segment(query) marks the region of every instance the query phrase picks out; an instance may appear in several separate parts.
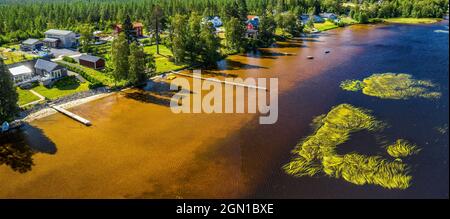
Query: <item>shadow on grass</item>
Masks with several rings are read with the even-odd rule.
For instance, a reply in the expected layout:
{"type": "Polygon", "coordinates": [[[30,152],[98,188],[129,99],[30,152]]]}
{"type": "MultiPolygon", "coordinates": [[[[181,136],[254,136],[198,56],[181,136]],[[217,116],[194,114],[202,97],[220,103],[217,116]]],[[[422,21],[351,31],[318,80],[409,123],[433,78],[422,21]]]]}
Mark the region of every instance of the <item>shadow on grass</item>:
{"type": "Polygon", "coordinates": [[[81,84],[81,82],[75,77],[77,76],[67,76],[55,82],[51,88],[56,88],[59,90],[74,90],[78,88],[81,84]]]}

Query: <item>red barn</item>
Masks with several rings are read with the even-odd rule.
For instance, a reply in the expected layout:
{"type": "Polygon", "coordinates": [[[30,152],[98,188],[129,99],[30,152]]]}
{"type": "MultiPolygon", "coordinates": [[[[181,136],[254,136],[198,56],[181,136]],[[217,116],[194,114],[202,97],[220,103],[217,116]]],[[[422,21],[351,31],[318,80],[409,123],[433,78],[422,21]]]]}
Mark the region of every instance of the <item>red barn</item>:
{"type": "Polygon", "coordinates": [[[103,58],[95,56],[87,55],[81,55],[79,58],[79,64],[90,68],[97,69],[103,69],[105,66],[105,61],[103,58]]]}
{"type": "MultiPolygon", "coordinates": [[[[142,37],[143,35],[143,24],[139,22],[134,22],[133,24],[133,28],[135,32],[137,37],[142,37]]],[[[122,31],[122,26],[121,24],[117,24],[116,26],[115,24],[115,33],[118,34],[122,31]]]]}

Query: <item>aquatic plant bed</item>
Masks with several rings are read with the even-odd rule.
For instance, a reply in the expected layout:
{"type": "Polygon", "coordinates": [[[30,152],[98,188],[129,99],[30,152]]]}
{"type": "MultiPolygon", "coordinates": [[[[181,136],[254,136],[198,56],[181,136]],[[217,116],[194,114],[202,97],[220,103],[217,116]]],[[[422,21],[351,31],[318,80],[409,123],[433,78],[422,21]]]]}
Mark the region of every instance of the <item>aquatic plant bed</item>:
{"type": "Polygon", "coordinates": [[[342,89],[355,92],[361,90],[363,94],[370,96],[378,97],[384,99],[409,99],[415,97],[430,99],[436,99],[441,97],[441,93],[436,91],[437,85],[427,80],[416,80],[411,75],[407,74],[384,73],[382,74],[374,74],[362,81],[356,80],[349,80],[343,81],[340,85],[342,89]]]}
{"type": "Polygon", "coordinates": [[[369,156],[353,152],[348,154],[338,154],[335,148],[349,140],[351,134],[360,131],[366,130],[370,132],[381,131],[385,125],[383,122],[377,120],[367,110],[347,104],[342,104],[335,107],[327,114],[316,117],[313,121],[314,133],[307,137],[296,146],[292,153],[296,155],[289,163],[283,166],[286,173],[297,177],[308,176],[315,176],[321,174],[335,178],[341,178],[351,183],[358,185],[372,184],[391,189],[405,189],[409,187],[412,177],[409,173],[407,164],[395,157],[406,156],[417,152],[417,147],[412,145],[405,140],[398,140],[388,154],[396,155],[391,158],[386,158],[379,156],[369,156]],[[398,144],[399,142],[401,146],[394,146],[398,144]]]}
{"type": "Polygon", "coordinates": [[[383,21],[388,23],[407,24],[430,24],[435,23],[440,21],[442,19],[434,18],[386,18],[388,19],[383,19],[383,21]]]}

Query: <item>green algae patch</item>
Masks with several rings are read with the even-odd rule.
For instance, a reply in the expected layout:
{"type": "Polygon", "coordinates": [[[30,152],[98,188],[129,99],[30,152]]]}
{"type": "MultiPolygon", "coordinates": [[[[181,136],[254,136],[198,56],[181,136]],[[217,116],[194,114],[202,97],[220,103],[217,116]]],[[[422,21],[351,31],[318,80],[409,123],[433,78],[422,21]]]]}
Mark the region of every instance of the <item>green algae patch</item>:
{"type": "Polygon", "coordinates": [[[420,150],[416,145],[412,144],[407,141],[403,139],[399,139],[393,144],[388,146],[387,149],[387,153],[391,156],[395,158],[406,157],[412,155],[417,154],[420,150]]]}
{"type": "Polygon", "coordinates": [[[314,119],[312,124],[315,129],[314,133],[298,143],[292,153],[296,156],[288,163],[282,167],[287,174],[299,177],[306,176],[314,176],[322,174],[335,178],[341,178],[351,183],[358,185],[374,184],[391,189],[405,189],[409,187],[412,176],[409,175],[408,166],[399,159],[392,161],[380,156],[368,156],[355,153],[351,153],[342,155],[338,154],[336,150],[337,146],[342,144],[349,140],[351,134],[359,131],[366,130],[370,132],[381,131],[385,125],[383,122],[379,121],[367,110],[347,104],[342,104],[333,108],[328,114],[319,116],[314,119]]]}
{"type": "Polygon", "coordinates": [[[430,99],[436,99],[441,97],[441,92],[434,91],[437,86],[429,80],[420,80],[414,79],[411,75],[402,73],[398,74],[394,73],[383,73],[381,74],[374,74],[362,81],[356,80],[347,80],[342,82],[340,86],[343,90],[351,91],[355,92],[361,90],[365,95],[377,97],[384,99],[408,99],[416,97],[430,99]]]}
{"type": "Polygon", "coordinates": [[[362,81],[356,80],[346,80],[342,82],[340,86],[343,90],[350,91],[358,91],[363,89],[364,88],[363,83],[362,81]]]}

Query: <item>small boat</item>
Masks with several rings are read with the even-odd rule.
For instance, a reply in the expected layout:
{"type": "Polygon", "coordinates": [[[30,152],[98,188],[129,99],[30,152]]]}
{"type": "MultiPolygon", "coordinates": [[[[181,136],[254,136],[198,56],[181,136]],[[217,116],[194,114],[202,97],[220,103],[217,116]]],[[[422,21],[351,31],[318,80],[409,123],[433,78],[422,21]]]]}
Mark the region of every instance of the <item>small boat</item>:
{"type": "Polygon", "coordinates": [[[2,132],[6,132],[14,129],[19,128],[23,125],[23,121],[19,120],[15,120],[10,123],[9,123],[5,121],[2,125],[0,131],[2,132]]]}
{"type": "Polygon", "coordinates": [[[307,59],[314,59],[314,57],[312,56],[307,56],[307,59]]]}
{"type": "Polygon", "coordinates": [[[1,132],[5,132],[9,130],[10,126],[8,122],[5,121],[5,123],[4,121],[1,127],[1,132]]]}
{"type": "Polygon", "coordinates": [[[172,80],[176,78],[176,76],[172,74],[170,75],[169,75],[165,78],[168,80],[172,80]]]}

